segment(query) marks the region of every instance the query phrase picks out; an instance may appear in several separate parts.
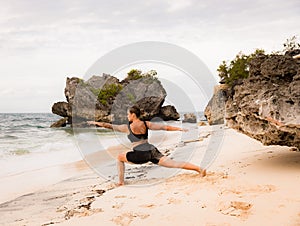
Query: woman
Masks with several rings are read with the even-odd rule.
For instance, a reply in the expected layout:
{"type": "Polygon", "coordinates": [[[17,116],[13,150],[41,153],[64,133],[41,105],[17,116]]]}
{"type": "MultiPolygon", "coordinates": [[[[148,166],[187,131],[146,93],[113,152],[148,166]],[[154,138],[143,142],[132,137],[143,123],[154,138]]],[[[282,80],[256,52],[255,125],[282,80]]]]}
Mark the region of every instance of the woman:
{"type": "Polygon", "coordinates": [[[206,170],[199,167],[193,164],[186,162],[181,162],[175,161],[165,156],[153,145],[148,143],[148,129],[153,130],[180,131],[186,131],[186,130],[176,127],[161,124],[157,124],[147,121],[143,121],[139,119],[140,115],[140,110],[137,106],[133,106],[128,110],[128,114],[127,116],[129,121],[129,125],[114,125],[109,123],[90,121],[86,122],[90,125],[98,125],[96,126],[112,129],[117,131],[126,133],[128,136],[128,138],[132,143],[133,150],[124,153],[120,153],[117,159],[119,178],[119,186],[124,185],[124,179],[125,163],[143,164],[150,161],[155,164],[166,167],[173,168],[180,168],[188,170],[193,170],[199,173],[203,178],[206,174],[206,170]]]}

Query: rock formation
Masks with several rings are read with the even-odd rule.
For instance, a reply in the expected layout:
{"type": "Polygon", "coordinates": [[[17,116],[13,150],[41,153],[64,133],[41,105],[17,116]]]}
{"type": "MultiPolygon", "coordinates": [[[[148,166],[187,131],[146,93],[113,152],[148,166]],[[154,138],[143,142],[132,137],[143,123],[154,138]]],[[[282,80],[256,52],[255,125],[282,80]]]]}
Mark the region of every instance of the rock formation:
{"type": "MultiPolygon", "coordinates": [[[[224,111],[225,122],[230,127],[240,131],[251,137],[256,139],[267,145],[280,145],[293,146],[300,149],[300,59],[294,58],[292,54],[287,54],[283,55],[259,55],[250,62],[249,78],[238,81],[236,85],[229,87],[223,95],[219,95],[219,90],[215,94],[213,98],[210,102],[222,104],[214,104],[218,107],[225,103],[224,108],[219,110],[220,112],[224,111]]],[[[220,115],[214,119],[210,119],[214,111],[207,111],[212,113],[206,115],[211,122],[219,121],[220,115]]]]}
{"type": "Polygon", "coordinates": [[[76,77],[67,78],[65,90],[66,102],[58,102],[53,104],[52,108],[52,112],[65,118],[50,126],[55,127],[65,126],[67,122],[73,126],[82,127],[86,126],[86,120],[91,120],[116,123],[117,124],[127,122],[127,109],[131,106],[136,105],[140,107],[142,113],[141,118],[148,121],[154,117],[159,117],[165,120],[178,120],[180,116],[174,106],[163,106],[164,101],[167,94],[159,80],[154,77],[143,77],[131,80],[127,78],[120,82],[116,77],[104,73],[102,76],[93,76],[86,81],[76,77]]]}
{"type": "Polygon", "coordinates": [[[214,92],[213,96],[209,102],[205,109],[204,114],[205,115],[207,120],[210,125],[223,124],[224,122],[224,117],[225,111],[224,113],[225,108],[225,104],[227,100],[228,96],[228,86],[224,84],[217,86],[214,88],[214,92]]]}
{"type": "Polygon", "coordinates": [[[68,118],[67,117],[63,117],[65,118],[62,118],[56,122],[51,125],[50,127],[52,128],[65,127],[66,126],[68,122],[68,118]]]}
{"type": "Polygon", "coordinates": [[[179,113],[177,111],[174,106],[168,105],[166,106],[164,106],[160,108],[159,116],[164,120],[178,120],[180,117],[179,113]]]}
{"type": "Polygon", "coordinates": [[[197,118],[195,114],[193,113],[188,113],[184,114],[184,117],[183,122],[188,123],[196,123],[197,122],[197,118]]]}

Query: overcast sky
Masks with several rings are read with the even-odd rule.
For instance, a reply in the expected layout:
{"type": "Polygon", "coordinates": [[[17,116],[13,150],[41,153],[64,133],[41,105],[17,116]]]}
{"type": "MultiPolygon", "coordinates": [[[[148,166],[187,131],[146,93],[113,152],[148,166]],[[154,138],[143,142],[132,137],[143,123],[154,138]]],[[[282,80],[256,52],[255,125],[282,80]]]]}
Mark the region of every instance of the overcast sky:
{"type": "Polygon", "coordinates": [[[248,1],[236,0],[222,1],[180,0],[116,1],[87,0],[83,1],[75,0],[56,1],[32,0],[0,0],[0,74],[1,78],[0,89],[0,112],[51,112],[51,107],[54,102],[65,100],[64,91],[66,77],[76,76],[83,77],[88,68],[99,58],[109,51],[126,44],[141,41],[161,41],[175,44],[187,49],[197,55],[208,67],[213,74],[217,76],[216,69],[222,60],[230,60],[240,51],[249,54],[257,48],[262,48],[268,51],[280,50],[286,39],[294,35],[300,35],[300,0],[288,0],[284,1],[274,0],[261,1],[257,0],[248,1]]]}

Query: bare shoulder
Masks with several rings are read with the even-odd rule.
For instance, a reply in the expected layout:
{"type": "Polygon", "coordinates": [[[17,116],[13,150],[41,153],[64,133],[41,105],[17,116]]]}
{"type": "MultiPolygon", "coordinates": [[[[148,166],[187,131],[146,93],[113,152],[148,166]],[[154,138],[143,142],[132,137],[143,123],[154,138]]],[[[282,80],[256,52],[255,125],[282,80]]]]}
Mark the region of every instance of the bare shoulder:
{"type": "Polygon", "coordinates": [[[151,130],[160,130],[164,129],[164,125],[159,123],[155,123],[148,121],[146,121],[147,127],[151,130]]]}

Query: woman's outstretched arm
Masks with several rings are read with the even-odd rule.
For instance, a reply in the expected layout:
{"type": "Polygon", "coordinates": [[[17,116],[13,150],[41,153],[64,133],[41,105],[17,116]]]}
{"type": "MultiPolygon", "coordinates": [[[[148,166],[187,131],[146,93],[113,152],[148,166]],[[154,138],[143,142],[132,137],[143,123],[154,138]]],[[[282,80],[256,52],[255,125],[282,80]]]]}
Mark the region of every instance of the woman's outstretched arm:
{"type": "Polygon", "coordinates": [[[185,131],[185,132],[189,130],[183,128],[171,126],[157,123],[153,123],[148,121],[146,122],[149,129],[152,130],[159,130],[174,131],[185,131]]]}
{"type": "Polygon", "coordinates": [[[105,128],[110,129],[112,129],[116,131],[121,132],[128,133],[128,129],[127,125],[123,124],[124,125],[115,125],[110,123],[100,122],[92,121],[88,121],[86,122],[90,125],[94,125],[105,128]]]}

